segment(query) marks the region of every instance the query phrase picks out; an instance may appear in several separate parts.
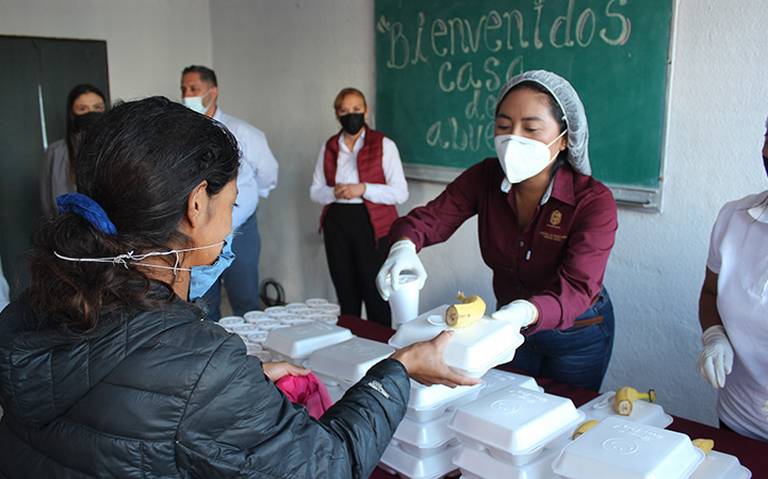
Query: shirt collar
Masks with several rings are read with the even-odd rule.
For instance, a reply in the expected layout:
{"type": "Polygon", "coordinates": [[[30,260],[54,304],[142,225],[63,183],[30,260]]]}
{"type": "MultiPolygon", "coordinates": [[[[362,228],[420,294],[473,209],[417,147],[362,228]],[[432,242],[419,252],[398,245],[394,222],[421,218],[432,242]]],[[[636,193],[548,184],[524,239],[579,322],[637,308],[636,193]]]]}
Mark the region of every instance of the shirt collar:
{"type": "Polygon", "coordinates": [[[754,205],[748,210],[749,215],[755,220],[763,223],[768,224],[768,190],[762,194],[758,195],[754,205]]]}
{"type": "MultiPolygon", "coordinates": [[[[363,127],[363,131],[354,144],[352,153],[357,153],[362,147],[363,143],[365,139],[366,133],[367,128],[363,127]]],[[[343,151],[350,152],[346,145],[344,141],[344,131],[340,132],[338,142],[340,147],[343,151]]]]}
{"type": "MultiPolygon", "coordinates": [[[[540,202],[542,206],[547,203],[552,196],[559,200],[571,205],[575,205],[575,198],[572,179],[573,173],[567,165],[564,164],[557,167],[557,170],[550,181],[546,190],[540,202]]],[[[507,194],[511,191],[512,185],[505,176],[502,181],[500,187],[501,191],[507,194]]],[[[766,217],[768,220],[768,213],[766,217]]]]}

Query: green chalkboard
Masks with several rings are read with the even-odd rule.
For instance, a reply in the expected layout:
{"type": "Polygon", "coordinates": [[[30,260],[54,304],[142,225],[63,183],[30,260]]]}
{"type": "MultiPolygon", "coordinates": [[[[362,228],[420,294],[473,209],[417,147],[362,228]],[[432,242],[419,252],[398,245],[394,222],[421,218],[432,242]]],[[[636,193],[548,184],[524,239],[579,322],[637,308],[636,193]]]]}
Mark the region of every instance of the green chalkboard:
{"type": "Polygon", "coordinates": [[[493,153],[493,118],[496,94],[506,78],[524,70],[545,69],[558,73],[573,83],[585,105],[590,127],[590,153],[594,176],[609,185],[654,189],[660,187],[673,0],[375,0],[376,101],[376,127],[396,141],[405,165],[437,166],[464,169],[493,153]]]}

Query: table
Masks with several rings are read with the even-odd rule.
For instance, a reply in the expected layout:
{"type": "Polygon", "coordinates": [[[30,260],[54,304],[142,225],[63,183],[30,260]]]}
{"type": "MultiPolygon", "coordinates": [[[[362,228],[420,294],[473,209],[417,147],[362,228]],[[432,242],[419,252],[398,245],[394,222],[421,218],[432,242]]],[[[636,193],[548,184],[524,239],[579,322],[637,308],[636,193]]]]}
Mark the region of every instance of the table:
{"type": "MultiPolygon", "coordinates": [[[[722,430],[681,418],[674,417],[674,422],[667,428],[689,435],[692,439],[699,438],[709,438],[715,440],[715,450],[737,456],[742,464],[752,471],[754,479],[768,478],[768,444],[763,442],[744,437],[729,431],[722,430]]],[[[351,330],[355,335],[376,341],[385,342],[394,334],[394,330],[382,326],[359,318],[348,316],[342,316],[338,324],[351,330]]],[[[571,386],[544,378],[536,378],[538,384],[551,394],[569,398],[579,407],[599,395],[596,392],[571,386]]],[[[378,468],[370,475],[370,479],[391,479],[393,476],[378,468]]],[[[513,370],[502,365],[501,369],[513,370]]]]}

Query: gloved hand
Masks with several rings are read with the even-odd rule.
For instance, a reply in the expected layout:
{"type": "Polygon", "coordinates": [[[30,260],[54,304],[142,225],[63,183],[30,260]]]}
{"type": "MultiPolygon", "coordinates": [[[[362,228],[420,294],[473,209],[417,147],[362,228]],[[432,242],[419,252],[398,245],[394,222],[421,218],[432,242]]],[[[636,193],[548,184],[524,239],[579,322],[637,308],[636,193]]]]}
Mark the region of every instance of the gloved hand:
{"type": "Polygon", "coordinates": [[[385,301],[389,300],[390,294],[398,289],[400,283],[399,277],[402,272],[407,271],[417,276],[418,288],[422,289],[427,278],[427,274],[422,263],[417,256],[415,244],[411,241],[406,239],[398,241],[392,245],[387,258],[379,272],[376,278],[376,286],[381,296],[385,301]]]}
{"type": "Polygon", "coordinates": [[[536,321],[538,317],[538,309],[530,302],[526,300],[516,300],[499,309],[491,315],[492,319],[511,321],[518,323],[521,329],[530,325],[536,321]]]}
{"type": "Polygon", "coordinates": [[[726,375],[731,374],[734,358],[734,351],[722,325],[716,325],[708,328],[702,335],[703,349],[699,356],[699,367],[702,377],[710,383],[715,388],[721,388],[725,386],[726,375]]]}

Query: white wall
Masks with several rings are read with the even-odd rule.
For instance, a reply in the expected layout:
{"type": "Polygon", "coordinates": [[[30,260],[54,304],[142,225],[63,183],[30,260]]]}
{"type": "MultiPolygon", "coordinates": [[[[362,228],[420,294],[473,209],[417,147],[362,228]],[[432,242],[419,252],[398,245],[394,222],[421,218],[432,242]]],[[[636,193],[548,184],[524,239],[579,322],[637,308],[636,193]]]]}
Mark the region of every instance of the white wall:
{"type": "Polygon", "coordinates": [[[180,71],[186,66],[193,63],[210,64],[212,46],[208,0],[0,0],[0,34],[102,40],[107,40],[109,75],[112,99],[130,99],[159,94],[175,99],[179,97],[180,71]]]}
{"type": "MultiPolygon", "coordinates": [[[[764,118],[768,111],[768,85],[763,55],[768,11],[756,0],[679,0],[676,30],[676,55],[672,70],[670,123],[667,138],[664,213],[651,215],[621,208],[617,242],[609,264],[606,283],[612,295],[618,322],[614,355],[604,389],[630,384],[640,388],[656,387],[661,402],[674,414],[713,423],[715,394],[699,379],[695,362],[698,351],[697,298],[705,266],[709,231],[719,208],[726,201],[767,187],[760,157],[764,118]]],[[[327,271],[321,237],[316,234],[319,208],[308,201],[307,189],[321,142],[336,130],[330,103],[341,86],[355,85],[374,97],[373,3],[350,0],[253,0],[249,1],[211,0],[211,13],[214,66],[221,78],[223,108],[265,130],[281,166],[280,186],[259,209],[263,242],[262,274],[282,281],[291,300],[318,295],[334,295],[327,271]]],[[[477,245],[474,220],[469,222],[446,244],[427,249],[421,255],[431,277],[422,295],[422,309],[448,301],[457,289],[479,293],[491,300],[490,273],[481,261],[477,245]]],[[[427,201],[442,191],[438,185],[410,182],[411,198],[401,212],[427,201]]]]}

